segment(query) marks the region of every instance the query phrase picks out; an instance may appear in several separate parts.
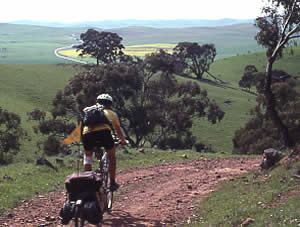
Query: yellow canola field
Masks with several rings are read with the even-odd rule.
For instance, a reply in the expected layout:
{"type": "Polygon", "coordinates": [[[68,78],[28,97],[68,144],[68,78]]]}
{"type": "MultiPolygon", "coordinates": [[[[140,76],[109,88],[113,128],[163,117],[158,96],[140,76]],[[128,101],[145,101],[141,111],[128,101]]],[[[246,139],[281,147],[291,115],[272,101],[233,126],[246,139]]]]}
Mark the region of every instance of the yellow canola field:
{"type": "MultiPolygon", "coordinates": [[[[123,50],[125,54],[132,56],[136,56],[141,57],[145,56],[146,54],[150,54],[159,50],[159,49],[163,49],[169,53],[172,53],[172,49],[176,46],[176,44],[156,43],[154,44],[135,45],[129,46],[125,46],[124,50],[123,50]]],[[[79,50],[77,53],[76,49],[70,49],[66,50],[63,50],[59,51],[59,54],[70,57],[75,58],[80,57],[78,56],[80,52],[79,50]]]]}
{"type": "Polygon", "coordinates": [[[155,44],[150,44],[138,45],[126,46],[124,50],[124,53],[128,55],[141,57],[147,55],[145,54],[150,54],[159,50],[159,49],[163,49],[169,53],[172,53],[172,49],[177,45],[175,44],[157,43],[155,44]]]}
{"type": "Polygon", "coordinates": [[[70,57],[74,58],[79,57],[80,51],[76,51],[76,49],[69,49],[65,50],[61,50],[57,52],[61,55],[63,55],[69,57],[70,57]]]}

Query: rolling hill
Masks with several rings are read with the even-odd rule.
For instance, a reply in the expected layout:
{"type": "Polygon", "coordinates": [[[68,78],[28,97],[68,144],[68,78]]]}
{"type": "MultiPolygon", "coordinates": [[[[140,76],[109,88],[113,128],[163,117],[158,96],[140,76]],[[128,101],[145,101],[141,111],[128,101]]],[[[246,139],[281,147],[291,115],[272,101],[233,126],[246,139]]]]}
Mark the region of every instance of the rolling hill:
{"type": "MultiPolygon", "coordinates": [[[[183,41],[196,42],[201,44],[210,43],[214,43],[216,47],[218,59],[252,52],[263,49],[257,45],[254,37],[256,30],[252,23],[246,23],[244,24],[237,24],[224,26],[210,27],[202,27],[170,28],[159,28],[135,26],[111,29],[107,29],[106,31],[114,32],[123,38],[123,45],[136,45],[158,43],[165,43],[176,44],[183,41]]],[[[58,58],[53,53],[56,48],[70,45],[76,43],[81,33],[86,31],[89,27],[52,27],[14,24],[0,23],[0,50],[4,48],[5,51],[0,51],[0,64],[45,64],[66,63],[66,61],[58,58]]]]}

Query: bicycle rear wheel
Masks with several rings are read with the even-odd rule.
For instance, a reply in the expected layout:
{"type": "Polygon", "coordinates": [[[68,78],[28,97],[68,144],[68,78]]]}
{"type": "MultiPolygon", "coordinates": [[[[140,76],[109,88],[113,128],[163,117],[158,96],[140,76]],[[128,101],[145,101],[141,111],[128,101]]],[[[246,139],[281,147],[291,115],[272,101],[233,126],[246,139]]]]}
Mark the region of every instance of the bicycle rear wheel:
{"type": "Polygon", "coordinates": [[[79,227],[79,207],[77,206],[75,207],[74,218],[74,225],[75,227],[79,227]]]}
{"type": "Polygon", "coordinates": [[[81,217],[80,219],[80,207],[78,206],[75,207],[74,218],[74,226],[77,227],[83,227],[84,225],[84,221],[81,217]]]}

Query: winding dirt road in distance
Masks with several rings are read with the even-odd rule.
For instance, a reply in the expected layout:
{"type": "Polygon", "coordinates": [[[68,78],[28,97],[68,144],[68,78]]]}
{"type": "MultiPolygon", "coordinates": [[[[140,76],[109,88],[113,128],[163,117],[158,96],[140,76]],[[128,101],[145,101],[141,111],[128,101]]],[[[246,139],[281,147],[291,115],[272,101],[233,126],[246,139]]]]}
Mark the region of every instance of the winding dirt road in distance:
{"type": "Polygon", "coordinates": [[[74,44],[71,44],[73,45],[58,48],[54,50],[54,54],[58,57],[66,60],[72,61],[77,63],[86,64],[88,63],[85,61],[80,60],[76,59],[66,56],[59,54],[59,51],[72,48],[74,44]]]}
{"type": "MultiPolygon", "coordinates": [[[[171,226],[179,224],[187,218],[192,216],[193,212],[200,200],[216,189],[217,184],[222,181],[247,172],[251,170],[259,168],[260,158],[237,158],[215,159],[207,159],[203,158],[198,160],[152,166],[147,168],[131,169],[119,172],[117,176],[117,182],[122,185],[116,194],[116,200],[114,203],[112,213],[104,215],[103,226],[130,226],[146,227],[153,226],[171,226]]],[[[38,195],[31,200],[25,201],[18,207],[8,212],[4,215],[0,217],[0,226],[61,226],[58,214],[65,200],[65,192],[62,190],[42,195],[38,195]]]]}
{"type": "Polygon", "coordinates": [[[79,42],[72,44],[68,46],[58,48],[54,50],[54,54],[59,58],[60,58],[71,61],[78,63],[84,64],[88,64],[86,63],[88,62],[80,60],[76,59],[66,56],[59,54],[59,51],[73,48],[74,45],[77,45],[82,43],[82,40],[77,40],[76,35],[74,34],[72,34],[71,37],[72,40],[77,41],[79,42]]]}

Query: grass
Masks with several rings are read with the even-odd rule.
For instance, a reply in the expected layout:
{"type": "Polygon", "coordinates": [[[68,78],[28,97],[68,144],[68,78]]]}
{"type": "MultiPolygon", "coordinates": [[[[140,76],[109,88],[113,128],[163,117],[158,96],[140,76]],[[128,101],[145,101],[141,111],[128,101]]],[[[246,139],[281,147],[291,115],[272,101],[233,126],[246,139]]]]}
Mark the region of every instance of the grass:
{"type": "Polygon", "coordinates": [[[0,100],[2,104],[4,103],[7,108],[13,110],[19,108],[17,112],[22,112],[22,106],[15,106],[14,102],[5,101],[5,99],[11,97],[25,104],[34,106],[49,110],[53,98],[55,94],[59,89],[63,89],[70,78],[74,76],[74,74],[78,72],[78,67],[72,67],[76,65],[54,65],[50,64],[44,65],[40,64],[30,65],[24,65],[0,64],[0,78],[1,88],[0,92],[1,96],[0,100]]]}
{"type": "Polygon", "coordinates": [[[38,135],[34,134],[32,129],[33,123],[27,120],[27,112],[30,112],[36,108],[46,111],[50,111],[52,99],[54,98],[57,91],[64,88],[69,79],[82,70],[74,65],[56,65],[52,64],[42,65],[41,64],[33,65],[25,64],[27,65],[0,64],[0,99],[1,107],[11,112],[17,113],[21,117],[22,123],[22,127],[28,132],[32,139],[31,141],[24,141],[21,151],[16,157],[16,161],[24,161],[28,157],[32,156],[36,153],[40,154],[41,152],[36,145],[36,141],[41,138],[38,135]]]}
{"type": "Polygon", "coordinates": [[[225,182],[219,185],[219,189],[200,202],[199,207],[194,215],[194,220],[189,220],[187,226],[239,226],[248,218],[255,219],[251,226],[300,226],[299,214],[300,210],[299,204],[300,200],[299,187],[299,181],[292,176],[292,171],[300,168],[300,162],[292,164],[292,168],[283,165],[265,173],[261,173],[256,179],[253,173],[248,174],[234,178],[230,181],[225,182]]]}
{"type": "Polygon", "coordinates": [[[53,191],[61,188],[65,177],[69,171],[60,169],[60,171],[56,172],[53,170],[43,166],[37,166],[33,163],[18,163],[13,166],[9,166],[1,167],[1,172],[0,176],[2,177],[6,174],[12,178],[12,180],[3,180],[0,185],[0,192],[1,190],[0,198],[1,202],[0,209],[0,213],[4,212],[6,209],[15,207],[25,199],[30,199],[34,195],[50,191],[53,191]]]}
{"type": "Polygon", "coordinates": [[[81,32],[85,32],[83,28],[54,28],[37,26],[19,25],[0,23],[0,47],[8,50],[4,52],[0,52],[0,63],[3,64],[46,64],[67,63],[67,61],[56,57],[54,54],[54,50],[59,47],[70,45],[75,42],[73,39],[72,34],[77,34],[78,36],[81,32]]]}

